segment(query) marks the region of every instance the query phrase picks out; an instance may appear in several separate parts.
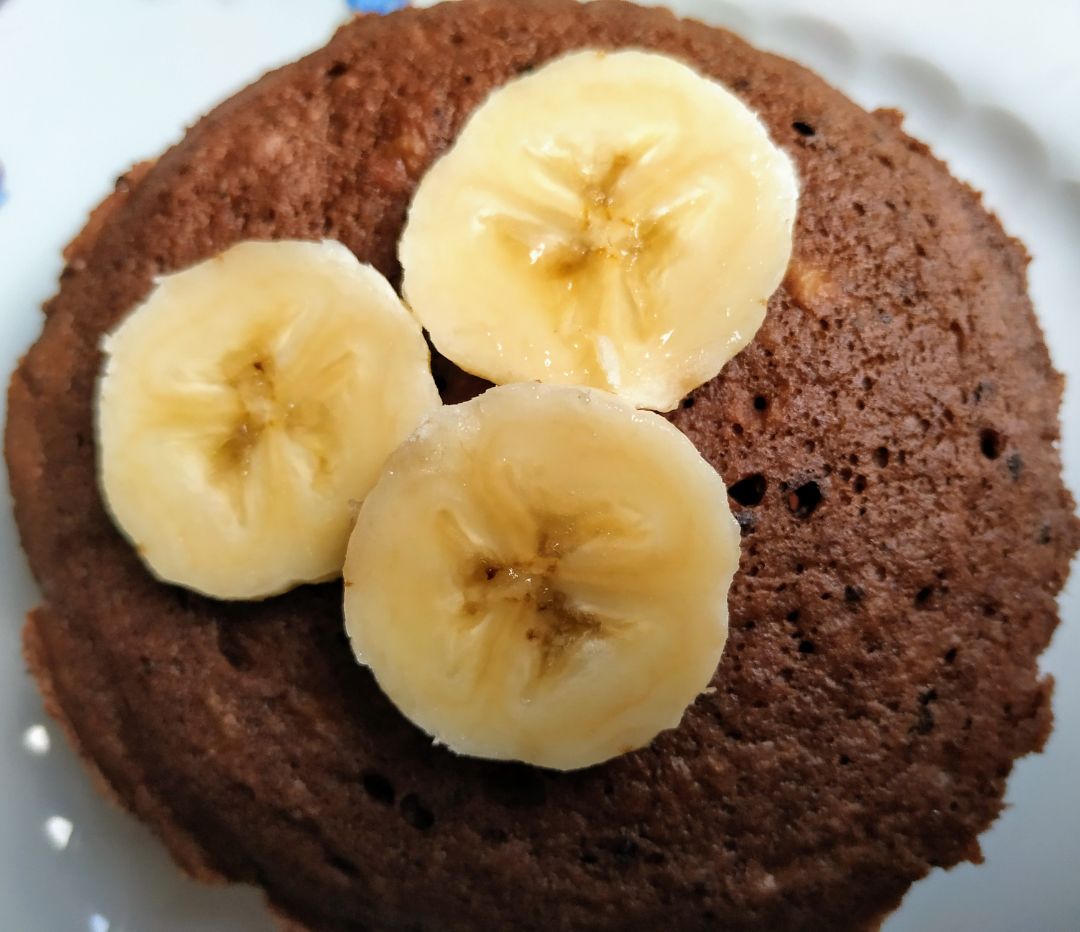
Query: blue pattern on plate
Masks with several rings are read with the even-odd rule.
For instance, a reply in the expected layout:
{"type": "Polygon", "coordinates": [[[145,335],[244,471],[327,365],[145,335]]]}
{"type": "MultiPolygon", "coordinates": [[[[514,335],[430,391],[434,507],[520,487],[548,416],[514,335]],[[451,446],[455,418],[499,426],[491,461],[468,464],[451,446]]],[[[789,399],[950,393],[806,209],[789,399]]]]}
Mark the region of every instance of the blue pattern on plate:
{"type": "Polygon", "coordinates": [[[407,0],[346,0],[348,7],[355,12],[377,13],[382,14],[388,13],[407,5],[407,0]]]}
{"type": "MultiPolygon", "coordinates": [[[[2,162],[0,162],[0,207],[2,207],[8,198],[8,193],[5,186],[5,170],[2,162]]],[[[1,4],[4,0],[0,0],[1,4]]]]}

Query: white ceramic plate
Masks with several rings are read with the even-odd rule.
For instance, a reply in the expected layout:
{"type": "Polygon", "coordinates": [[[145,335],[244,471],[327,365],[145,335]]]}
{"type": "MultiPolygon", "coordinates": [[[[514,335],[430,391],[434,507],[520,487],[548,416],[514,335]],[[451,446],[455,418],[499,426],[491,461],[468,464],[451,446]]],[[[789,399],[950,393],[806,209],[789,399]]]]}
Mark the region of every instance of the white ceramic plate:
{"type": "MultiPolygon", "coordinates": [[[[951,0],[745,0],[741,2],[673,1],[675,8],[736,29],[753,42],[806,62],[866,106],[893,105],[908,111],[908,128],[932,144],[960,176],[972,181],[1033,253],[1031,288],[1057,364],[1070,375],[1063,448],[1069,485],[1080,490],[1080,260],[1080,69],[1073,46],[1080,33],[1080,4],[1073,0],[951,0]]],[[[38,305],[54,291],[63,246],[125,166],[159,151],[204,109],[267,69],[322,43],[348,13],[342,0],[0,0],[0,160],[6,168],[7,199],[0,209],[0,368],[5,376],[39,329],[38,305]]],[[[132,932],[216,929],[257,932],[273,928],[252,889],[208,890],[182,878],[146,829],[102,801],[42,708],[17,652],[21,617],[36,600],[6,507],[0,511],[0,928],[17,932],[132,932]]],[[[1042,665],[1057,676],[1056,729],[1045,754],[1019,762],[1009,784],[1010,807],[983,840],[986,864],[939,872],[916,886],[886,932],[1028,930],[1051,932],[1080,929],[1080,620],[1080,585],[1075,579],[1062,601],[1065,621],[1042,665]]]]}

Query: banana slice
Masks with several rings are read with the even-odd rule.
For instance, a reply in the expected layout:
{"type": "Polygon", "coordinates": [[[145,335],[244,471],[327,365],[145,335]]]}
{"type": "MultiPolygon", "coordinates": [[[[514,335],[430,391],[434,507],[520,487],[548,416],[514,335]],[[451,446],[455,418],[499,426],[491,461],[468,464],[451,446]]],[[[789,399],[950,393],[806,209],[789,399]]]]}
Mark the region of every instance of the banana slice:
{"type": "Polygon", "coordinates": [[[614,391],[641,407],[670,411],[687,392],[710,379],[753,338],[764,317],[767,299],[780,283],[791,254],[798,181],[790,158],[773,144],[757,117],[731,93],[677,61],[652,53],[587,51],[569,55],[501,88],[473,114],[451,151],[432,167],[418,188],[400,246],[405,298],[441,352],[464,369],[500,384],[524,380],[596,386],[614,391]]]}
{"type": "Polygon", "coordinates": [[[345,560],[345,618],[353,649],[403,714],[459,754],[524,761],[561,770],[585,767],[647,744],[662,730],[674,727],[714,673],[727,636],[727,592],[739,559],[739,533],[729,510],[724,483],[684,436],[662,418],[596,389],[520,384],[495,388],[467,403],[441,409],[390,457],[382,477],[362,507],[345,560]]]}
{"type": "Polygon", "coordinates": [[[380,274],[335,242],[248,242],[187,270],[162,279],[145,303],[132,312],[104,342],[105,363],[97,405],[100,482],[108,509],[150,569],[160,578],[221,599],[255,599],[340,574],[355,507],[376,482],[386,457],[440,401],[430,370],[428,348],[418,325],[380,274]]]}

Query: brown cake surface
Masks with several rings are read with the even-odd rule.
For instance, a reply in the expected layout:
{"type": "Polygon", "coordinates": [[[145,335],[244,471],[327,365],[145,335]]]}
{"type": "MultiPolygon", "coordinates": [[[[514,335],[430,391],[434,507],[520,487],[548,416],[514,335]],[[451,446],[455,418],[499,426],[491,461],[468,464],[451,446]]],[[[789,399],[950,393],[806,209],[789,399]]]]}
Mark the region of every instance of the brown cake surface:
{"type": "MultiPolygon", "coordinates": [[[[73,246],[44,330],[11,382],[6,451],[20,532],[45,598],[26,626],[27,657],[52,709],[122,802],[151,824],[193,873],[262,884],[276,908],[312,929],[855,929],[872,925],[929,868],[979,856],[976,836],[998,814],[1012,760],[1041,746],[1050,728],[1049,686],[1036,664],[1057,622],[1056,600],[1079,536],[1055,447],[1062,379],[1053,371],[1025,289],[1026,252],[890,113],[868,114],[799,66],[752,49],[730,34],[618,2],[464,0],[432,9],[354,20],[321,52],[266,77],[206,117],[156,163],[124,181],[73,246]],[[352,658],[343,633],[339,584],[303,588],[261,604],[221,604],[153,581],[104,513],[95,482],[93,407],[99,338],[150,290],[154,276],[190,265],[243,238],[336,238],[397,281],[396,245],[416,182],[492,88],[560,53],[582,46],[654,48],[683,59],[722,81],[756,109],[797,164],[803,189],[792,266],[754,343],[671,416],[726,479],[744,533],[742,563],[730,596],[731,638],[710,692],[650,748],[574,774],[454,757],[404,720],[352,658]]],[[[447,397],[462,398],[481,384],[436,360],[447,397]]]]}

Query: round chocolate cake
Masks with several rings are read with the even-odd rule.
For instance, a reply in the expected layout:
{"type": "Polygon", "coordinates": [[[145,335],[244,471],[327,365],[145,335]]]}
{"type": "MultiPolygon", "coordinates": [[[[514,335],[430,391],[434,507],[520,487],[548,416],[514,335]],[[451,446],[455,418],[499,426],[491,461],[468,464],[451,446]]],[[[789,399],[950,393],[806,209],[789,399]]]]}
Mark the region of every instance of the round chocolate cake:
{"type": "MultiPolygon", "coordinates": [[[[154,828],[190,873],[262,885],[276,911],[310,930],[411,929],[870,929],[929,869],[980,857],[977,836],[998,814],[1012,761],[1041,747],[1051,727],[1050,689],[1036,664],[1058,621],[1055,600],[1080,537],[1055,446],[1061,390],[1025,291],[1026,251],[890,112],[866,113],[797,64],[756,51],[728,33],[613,0],[465,0],[427,10],[353,20],[322,50],[261,80],[207,116],[172,151],[125,176],[73,245],[42,334],[11,381],[6,447],[18,525],[44,600],[25,628],[26,657],[52,711],[119,800],[154,828]],[[454,756],[403,718],[354,659],[343,632],[340,583],[306,587],[261,603],[219,603],[155,581],[103,510],[96,475],[94,407],[101,337],[147,294],[156,276],[191,265],[243,239],[336,239],[397,282],[397,244],[416,184],[490,92],[515,76],[576,47],[651,48],[683,60],[726,85],[757,112],[799,169],[801,196],[792,264],[753,343],[670,416],[722,475],[742,529],[742,562],[730,595],[730,640],[710,691],[649,748],[570,774],[454,756]]],[[[472,396],[484,385],[436,357],[435,372],[448,402],[472,396]]]]}

